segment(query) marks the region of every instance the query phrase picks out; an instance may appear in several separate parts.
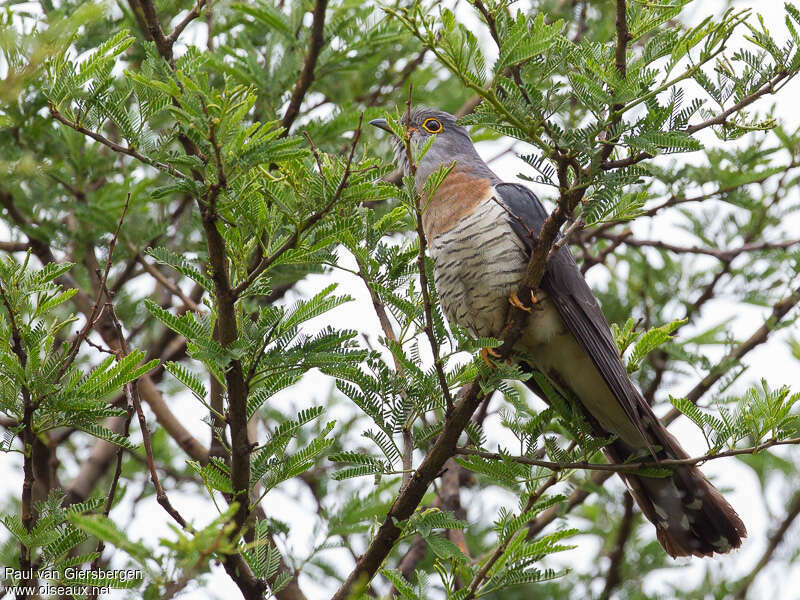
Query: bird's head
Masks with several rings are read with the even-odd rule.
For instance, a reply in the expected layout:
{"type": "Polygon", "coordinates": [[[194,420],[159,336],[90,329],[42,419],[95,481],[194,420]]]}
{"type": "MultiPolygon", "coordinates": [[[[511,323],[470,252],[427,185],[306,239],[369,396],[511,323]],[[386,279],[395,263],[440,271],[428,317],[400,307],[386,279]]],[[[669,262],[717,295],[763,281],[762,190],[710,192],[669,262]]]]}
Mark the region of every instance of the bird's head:
{"type": "MultiPolygon", "coordinates": [[[[425,107],[414,107],[410,112],[403,115],[402,122],[409,131],[412,149],[422,148],[431,137],[435,138],[430,148],[418,162],[416,178],[418,183],[426,181],[427,177],[444,165],[449,165],[455,162],[457,166],[473,170],[486,167],[477,153],[466,129],[456,124],[457,118],[450,113],[425,107]]],[[[404,174],[408,174],[410,170],[403,139],[393,137],[395,163],[402,169],[404,174]]],[[[392,132],[385,119],[370,120],[371,125],[392,132]]]]}

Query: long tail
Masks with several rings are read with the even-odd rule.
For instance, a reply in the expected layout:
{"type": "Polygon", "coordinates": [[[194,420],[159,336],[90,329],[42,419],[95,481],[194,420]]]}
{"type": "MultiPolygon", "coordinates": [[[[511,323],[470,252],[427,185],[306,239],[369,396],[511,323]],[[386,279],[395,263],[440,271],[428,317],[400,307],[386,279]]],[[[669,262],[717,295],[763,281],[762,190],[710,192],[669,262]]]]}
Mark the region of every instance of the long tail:
{"type": "MultiPolygon", "coordinates": [[[[656,478],[630,474],[620,474],[643,513],[656,527],[658,540],[667,553],[673,557],[688,556],[711,556],[715,553],[726,553],[741,546],[742,540],[747,534],[744,524],[736,512],[696,466],[681,466],[673,469],[672,477],[656,478]]],[[[656,455],[659,460],[688,458],[687,454],[676,440],[661,423],[644,400],[640,399],[638,405],[646,425],[645,433],[651,445],[658,449],[656,455]]],[[[647,459],[648,455],[642,456],[642,449],[635,450],[618,438],[603,450],[610,462],[622,464],[632,458],[647,459]]],[[[608,437],[609,433],[603,430],[596,421],[587,415],[596,436],[608,437]]],[[[538,387],[533,377],[525,382],[535,394],[545,399],[546,395],[538,387]]]]}
{"type": "MultiPolygon", "coordinates": [[[[639,475],[622,475],[633,497],[644,514],[656,527],[658,540],[667,553],[674,557],[695,555],[700,557],[711,556],[715,553],[726,553],[740,546],[747,533],[745,526],[736,512],[695,465],[674,468],[672,477],[662,478],[652,478],[639,475]]],[[[657,420],[648,432],[663,450],[658,453],[658,457],[679,459],[689,457],[677,441],[657,420]]],[[[625,444],[617,440],[606,449],[607,455],[613,462],[624,463],[633,453],[625,444]]]]}

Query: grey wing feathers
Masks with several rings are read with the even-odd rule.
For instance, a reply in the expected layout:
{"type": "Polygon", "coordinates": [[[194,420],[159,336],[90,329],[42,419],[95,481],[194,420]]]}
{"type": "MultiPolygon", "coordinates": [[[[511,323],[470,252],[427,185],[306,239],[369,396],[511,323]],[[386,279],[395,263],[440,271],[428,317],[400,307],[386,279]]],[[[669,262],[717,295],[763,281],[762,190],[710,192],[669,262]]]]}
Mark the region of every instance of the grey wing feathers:
{"type": "MultiPolygon", "coordinates": [[[[643,400],[630,380],[622,363],[608,324],[596,299],[567,247],[563,245],[549,261],[540,286],[553,302],[566,326],[586,352],[618,402],[646,440],[645,427],[642,422],[643,400]]],[[[501,184],[495,186],[501,201],[511,213],[512,228],[531,252],[533,236],[537,235],[547,217],[547,212],[533,192],[518,184],[501,184]]]]}

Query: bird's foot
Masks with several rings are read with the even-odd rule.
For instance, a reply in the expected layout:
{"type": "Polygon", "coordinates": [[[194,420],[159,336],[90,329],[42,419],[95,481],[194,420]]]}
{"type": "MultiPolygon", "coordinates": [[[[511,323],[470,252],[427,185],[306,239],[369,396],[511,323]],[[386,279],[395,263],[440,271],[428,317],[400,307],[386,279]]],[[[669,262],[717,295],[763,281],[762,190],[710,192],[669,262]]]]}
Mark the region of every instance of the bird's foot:
{"type": "Polygon", "coordinates": [[[531,303],[530,307],[524,305],[519,298],[516,293],[517,292],[512,291],[509,296],[509,303],[513,306],[520,309],[530,313],[537,310],[542,310],[542,306],[539,306],[540,300],[535,294],[533,290],[530,291],[531,303]]]}
{"type": "MultiPolygon", "coordinates": [[[[515,291],[511,291],[509,298],[509,302],[512,306],[530,313],[532,312],[532,308],[525,306],[519,299],[515,291]]],[[[531,292],[531,293],[533,297],[533,292],[531,292]]]]}
{"type": "Polygon", "coordinates": [[[481,359],[492,369],[496,369],[496,365],[490,360],[489,356],[496,358],[501,358],[501,355],[493,350],[494,349],[486,347],[481,349],[480,354],[481,359]]]}

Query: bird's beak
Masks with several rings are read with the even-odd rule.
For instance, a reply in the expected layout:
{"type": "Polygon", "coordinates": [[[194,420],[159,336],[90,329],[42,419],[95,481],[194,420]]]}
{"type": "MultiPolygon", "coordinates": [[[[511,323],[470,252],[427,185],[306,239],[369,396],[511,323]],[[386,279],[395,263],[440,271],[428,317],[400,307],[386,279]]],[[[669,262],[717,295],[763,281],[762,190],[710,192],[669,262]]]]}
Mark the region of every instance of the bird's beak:
{"type": "Polygon", "coordinates": [[[376,127],[384,130],[390,133],[393,133],[388,124],[386,120],[382,118],[380,118],[369,121],[369,124],[376,127]]]}

